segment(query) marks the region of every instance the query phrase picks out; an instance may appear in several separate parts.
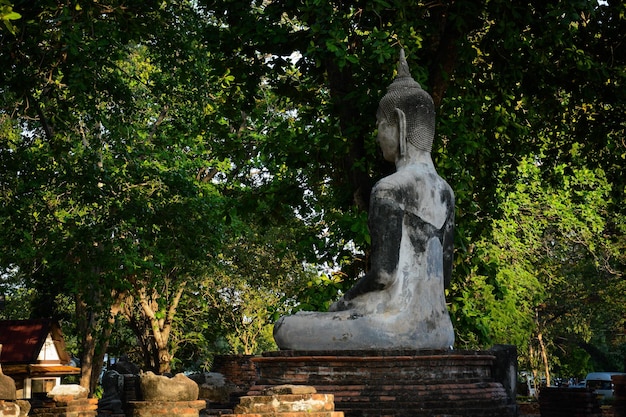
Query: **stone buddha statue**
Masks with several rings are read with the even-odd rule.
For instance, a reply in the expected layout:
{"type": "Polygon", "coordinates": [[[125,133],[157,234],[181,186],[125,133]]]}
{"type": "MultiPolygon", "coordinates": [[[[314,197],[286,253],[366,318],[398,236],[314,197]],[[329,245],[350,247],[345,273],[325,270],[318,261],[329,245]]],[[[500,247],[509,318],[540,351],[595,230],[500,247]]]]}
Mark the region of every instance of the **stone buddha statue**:
{"type": "Polygon", "coordinates": [[[372,189],[368,221],[372,244],[371,251],[371,268],[344,296],[333,304],[328,312],[300,312],[294,315],[281,317],[275,326],[274,337],[280,349],[303,350],[408,349],[450,349],[454,342],[454,332],[445,303],[444,286],[449,283],[452,267],[454,215],[454,195],[452,189],[436,172],[430,154],[434,136],[435,114],[432,99],[411,76],[403,51],[401,50],[397,76],[380,102],[377,117],[378,134],[377,139],[385,159],[396,164],[396,172],[380,180],[372,189]]]}

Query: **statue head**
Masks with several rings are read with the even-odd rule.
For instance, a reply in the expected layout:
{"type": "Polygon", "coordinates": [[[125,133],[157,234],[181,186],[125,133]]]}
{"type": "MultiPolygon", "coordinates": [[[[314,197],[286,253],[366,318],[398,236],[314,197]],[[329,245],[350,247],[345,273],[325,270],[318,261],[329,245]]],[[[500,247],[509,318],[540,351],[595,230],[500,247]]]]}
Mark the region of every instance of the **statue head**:
{"type": "Polygon", "coordinates": [[[434,104],[430,95],[421,88],[420,84],[412,78],[405,57],[404,50],[401,50],[398,66],[398,74],[392,84],[388,87],[387,92],[379,104],[378,117],[384,118],[387,122],[400,124],[400,150],[403,155],[403,146],[410,145],[422,151],[431,152],[435,126],[435,117],[434,104]]]}

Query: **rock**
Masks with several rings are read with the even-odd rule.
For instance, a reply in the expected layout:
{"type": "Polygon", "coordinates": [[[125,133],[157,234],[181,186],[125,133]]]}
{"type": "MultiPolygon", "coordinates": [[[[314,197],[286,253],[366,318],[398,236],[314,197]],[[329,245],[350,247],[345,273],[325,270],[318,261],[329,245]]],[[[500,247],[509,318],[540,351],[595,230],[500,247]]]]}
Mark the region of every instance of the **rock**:
{"type": "Polygon", "coordinates": [[[31,403],[27,400],[16,400],[16,404],[19,406],[20,412],[20,416],[28,416],[31,409],[31,403]]]}
{"type": "MultiPolygon", "coordinates": [[[[0,400],[7,400],[12,401],[16,400],[16,388],[15,381],[10,377],[3,374],[1,366],[0,368],[0,400]]],[[[0,344],[0,355],[2,351],[2,344],[0,344]]]]}
{"type": "Polygon", "coordinates": [[[167,402],[180,401],[194,401],[198,399],[199,391],[198,384],[193,381],[182,373],[180,373],[171,378],[166,376],[156,375],[150,371],[140,374],[140,383],[142,396],[144,401],[163,401],[167,402]]]}
{"type": "Polygon", "coordinates": [[[27,415],[22,413],[18,404],[14,402],[10,402],[0,401],[0,416],[14,417],[18,416],[27,415]]]}
{"type": "Polygon", "coordinates": [[[55,399],[59,397],[69,397],[74,400],[87,398],[89,393],[87,389],[79,385],[75,384],[69,384],[67,385],[57,385],[46,395],[50,398],[55,399]]]}
{"type": "Polygon", "coordinates": [[[0,370],[0,400],[5,400],[12,401],[16,400],[16,386],[14,380],[10,377],[2,374],[0,370]]]}
{"type": "Polygon", "coordinates": [[[189,378],[198,384],[199,388],[199,398],[206,400],[212,403],[228,403],[231,399],[232,394],[238,391],[238,387],[234,384],[226,379],[223,374],[215,372],[206,372],[204,373],[190,375],[189,378]]]}

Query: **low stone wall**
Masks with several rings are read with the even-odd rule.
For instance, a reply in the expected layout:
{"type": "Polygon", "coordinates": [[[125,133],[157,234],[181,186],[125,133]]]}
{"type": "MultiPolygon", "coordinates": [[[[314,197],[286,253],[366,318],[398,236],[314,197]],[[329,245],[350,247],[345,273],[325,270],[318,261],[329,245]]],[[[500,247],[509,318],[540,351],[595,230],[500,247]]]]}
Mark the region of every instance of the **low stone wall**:
{"type": "Polygon", "coordinates": [[[541,417],[569,417],[573,416],[580,417],[602,417],[602,411],[599,400],[592,390],[585,388],[567,388],[545,387],[540,390],[539,400],[541,417]]]}
{"type": "Polygon", "coordinates": [[[97,406],[98,400],[93,398],[86,398],[76,399],[70,396],[65,398],[58,396],[53,399],[47,400],[33,405],[28,416],[37,417],[97,417],[97,406]]]}
{"type": "Polygon", "coordinates": [[[254,364],[252,360],[255,357],[252,355],[219,355],[214,358],[211,371],[224,375],[226,379],[241,388],[247,391],[249,387],[253,385],[257,377],[257,372],[254,364]]]}

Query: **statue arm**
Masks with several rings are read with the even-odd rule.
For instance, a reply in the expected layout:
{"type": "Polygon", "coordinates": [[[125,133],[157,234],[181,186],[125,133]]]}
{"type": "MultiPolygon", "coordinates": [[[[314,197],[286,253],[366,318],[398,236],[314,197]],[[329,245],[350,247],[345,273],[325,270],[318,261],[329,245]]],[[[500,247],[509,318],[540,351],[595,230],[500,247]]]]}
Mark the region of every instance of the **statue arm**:
{"type": "Polygon", "coordinates": [[[455,207],[453,194],[451,190],[447,204],[448,216],[444,226],[442,243],[443,249],[443,262],[444,284],[445,289],[449,287],[451,280],[453,265],[453,259],[454,249],[453,245],[454,241],[454,230],[455,218],[454,207],[455,207]]]}
{"type": "Polygon", "coordinates": [[[371,236],[371,268],[344,296],[344,300],[348,301],[364,293],[381,290],[388,286],[392,281],[398,265],[403,223],[404,212],[394,200],[383,198],[372,195],[368,222],[371,236]]]}

